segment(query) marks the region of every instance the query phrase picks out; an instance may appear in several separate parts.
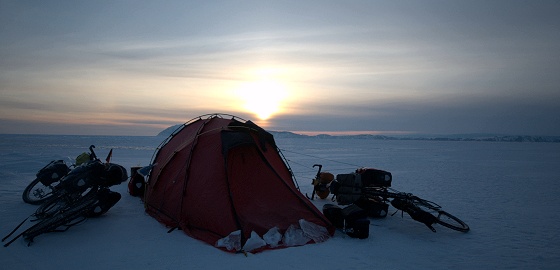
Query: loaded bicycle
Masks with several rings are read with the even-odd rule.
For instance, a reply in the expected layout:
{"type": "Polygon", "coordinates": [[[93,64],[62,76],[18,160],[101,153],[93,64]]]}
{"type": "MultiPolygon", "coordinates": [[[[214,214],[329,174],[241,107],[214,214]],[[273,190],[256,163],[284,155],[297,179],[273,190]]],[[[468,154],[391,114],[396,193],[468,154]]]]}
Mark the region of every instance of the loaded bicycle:
{"type": "MultiPolygon", "coordinates": [[[[85,152],[77,156],[75,164],[67,165],[64,160],[53,160],[36,173],[36,178],[27,186],[22,194],[22,198],[24,202],[35,205],[41,204],[47,200],[55,194],[62,179],[74,168],[91,161],[98,160],[94,150],[95,146],[91,145],[89,148],[89,153],[85,152]]],[[[110,152],[107,158],[108,163],[112,152],[110,152]]]]}
{"type": "Polygon", "coordinates": [[[431,225],[435,224],[439,224],[451,229],[462,232],[466,232],[470,230],[469,226],[465,222],[453,215],[445,211],[443,211],[441,206],[431,201],[423,199],[411,193],[402,192],[385,187],[381,188],[369,187],[364,187],[363,194],[367,199],[380,199],[384,202],[390,202],[391,205],[403,213],[405,212],[410,215],[413,219],[424,224],[434,232],[437,230],[431,225]]]}
{"type": "Polygon", "coordinates": [[[71,227],[84,221],[90,217],[96,217],[105,213],[120,200],[121,196],[118,192],[111,191],[108,187],[120,184],[128,179],[127,170],[122,166],[111,162],[112,149],[108,155],[105,163],[99,160],[93,150],[96,146],[91,145],[88,160],[71,170],[57,181],[57,184],[50,187],[48,192],[30,192],[30,190],[37,190],[37,179],[41,179],[40,174],[25,190],[23,195],[24,201],[40,205],[34,213],[20,223],[15,229],[2,239],[2,242],[8,241],[3,246],[7,246],[22,236],[30,245],[35,237],[44,233],[65,231],[71,227]],[[11,240],[6,241],[20,229],[29,219],[31,223],[28,228],[15,235],[11,240]]]}
{"type": "Polygon", "coordinates": [[[315,164],[314,166],[319,166],[319,171],[312,184],[314,185],[314,192],[320,185],[320,190],[324,190],[325,186],[328,186],[328,192],[320,198],[325,198],[329,192],[333,194],[332,200],[341,205],[354,205],[364,209],[371,217],[386,217],[388,209],[388,203],[398,210],[391,215],[395,215],[400,210],[402,214],[405,212],[415,220],[424,224],[434,232],[437,232],[433,225],[438,224],[457,231],[463,232],[467,232],[471,229],[465,222],[453,215],[443,210],[439,204],[419,197],[411,193],[402,192],[395,189],[391,188],[392,178],[392,174],[386,171],[372,168],[361,168],[350,174],[340,174],[336,175],[336,179],[324,176],[325,172],[321,173],[320,170],[322,166],[315,164]],[[328,178],[331,181],[323,181],[328,178]]]}

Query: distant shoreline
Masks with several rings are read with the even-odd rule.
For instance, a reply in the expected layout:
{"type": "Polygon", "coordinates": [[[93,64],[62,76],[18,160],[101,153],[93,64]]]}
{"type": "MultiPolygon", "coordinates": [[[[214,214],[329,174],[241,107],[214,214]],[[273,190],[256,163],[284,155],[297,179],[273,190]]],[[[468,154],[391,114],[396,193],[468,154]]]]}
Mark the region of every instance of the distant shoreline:
{"type": "MultiPolygon", "coordinates": [[[[326,139],[351,139],[374,140],[383,140],[420,141],[469,141],[492,142],[535,142],[556,143],[560,143],[560,136],[541,136],[519,135],[503,135],[481,134],[438,135],[400,135],[396,136],[364,134],[350,135],[332,135],[326,134],[308,135],[285,131],[269,131],[276,138],[293,138],[326,139]]],[[[167,129],[154,136],[122,135],[75,135],[53,134],[0,134],[1,137],[16,136],[24,136],[28,137],[37,136],[81,137],[135,137],[154,138],[158,137],[165,138],[172,134],[169,132],[165,132],[167,129]]]]}
{"type": "Polygon", "coordinates": [[[289,132],[280,132],[270,131],[276,137],[323,138],[350,139],[360,139],[383,140],[411,140],[434,141],[476,141],[499,142],[539,142],[560,143],[560,136],[537,136],[515,135],[479,135],[475,134],[469,135],[470,134],[458,135],[402,135],[398,136],[376,135],[367,134],[351,135],[330,135],[326,134],[310,135],[306,135],[289,132]]]}

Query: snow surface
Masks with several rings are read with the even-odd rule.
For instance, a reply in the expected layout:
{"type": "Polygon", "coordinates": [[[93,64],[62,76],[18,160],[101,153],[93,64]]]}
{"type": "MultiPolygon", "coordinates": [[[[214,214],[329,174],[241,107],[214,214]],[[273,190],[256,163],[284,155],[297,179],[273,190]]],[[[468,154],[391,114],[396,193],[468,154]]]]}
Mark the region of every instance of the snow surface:
{"type": "MultiPolygon", "coordinates": [[[[335,174],[348,173],[363,166],[385,169],[393,174],[393,187],[439,203],[444,209],[466,221],[472,230],[466,234],[435,225],[436,234],[423,225],[399,214],[382,219],[371,219],[369,239],[353,239],[339,232],[327,242],[245,255],[228,253],[189,237],[179,230],[171,232],[145,213],[141,201],[128,195],[126,184],[111,188],[123,194],[121,201],[102,217],[90,220],[65,232],[40,235],[30,247],[21,238],[6,248],[0,248],[0,264],[2,269],[263,269],[556,269],[560,266],[560,204],[558,197],[560,190],[560,143],[534,143],[443,141],[389,141],[357,139],[310,138],[276,138],[295,174],[302,192],[312,194],[311,180],[316,172],[312,164],[321,163],[324,170],[335,174]]],[[[0,135],[0,233],[4,236],[35,210],[36,206],[25,204],[20,195],[39,169],[54,159],[73,159],[93,143],[99,156],[103,157],[113,148],[113,161],[126,167],[147,165],[162,137],[64,136],[30,135],[0,135]]],[[[320,209],[328,200],[315,199],[314,204],[320,209]]]]}

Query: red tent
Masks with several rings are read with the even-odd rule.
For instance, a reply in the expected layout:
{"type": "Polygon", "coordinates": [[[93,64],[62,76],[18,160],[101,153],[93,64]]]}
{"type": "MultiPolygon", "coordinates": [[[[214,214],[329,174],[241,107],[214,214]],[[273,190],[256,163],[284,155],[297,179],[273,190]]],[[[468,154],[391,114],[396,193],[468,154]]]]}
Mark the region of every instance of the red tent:
{"type": "Polygon", "coordinates": [[[282,157],[272,135],[252,122],[243,120],[234,116],[213,114],[199,117],[184,124],[160,145],[152,161],[154,165],[149,175],[145,197],[146,211],[166,226],[180,229],[190,236],[213,245],[233,232],[241,231],[241,246],[250,238],[252,231],[261,236],[276,226],[280,233],[285,233],[291,225],[297,225],[302,219],[325,228],[329,235],[333,235],[335,229],[319,210],[298,190],[289,168],[282,157]]]}

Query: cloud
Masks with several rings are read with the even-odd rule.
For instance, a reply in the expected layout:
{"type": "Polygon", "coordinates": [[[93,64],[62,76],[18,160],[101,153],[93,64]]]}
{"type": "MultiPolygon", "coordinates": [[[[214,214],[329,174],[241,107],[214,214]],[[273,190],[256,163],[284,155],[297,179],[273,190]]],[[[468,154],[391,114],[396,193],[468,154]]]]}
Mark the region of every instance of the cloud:
{"type": "Polygon", "coordinates": [[[283,113],[270,120],[269,126],[291,130],[317,129],[332,127],[341,130],[359,128],[432,132],[453,132],[459,130],[480,130],[557,132],[550,124],[557,110],[560,63],[556,51],[560,42],[558,4],[546,2],[528,4],[522,1],[408,2],[367,1],[343,3],[339,1],[247,2],[170,2],[165,5],[149,2],[133,7],[125,1],[102,4],[76,3],[62,9],[51,3],[3,3],[0,12],[0,33],[4,38],[0,50],[0,85],[2,118],[8,121],[43,121],[58,125],[68,119],[81,124],[150,128],[213,112],[251,115],[241,109],[235,91],[245,83],[266,79],[282,83],[290,94],[283,103],[283,113]]]}
{"type": "Polygon", "coordinates": [[[309,131],[394,131],[437,134],[462,133],[493,133],[535,135],[560,134],[560,128],[556,124],[560,119],[560,99],[556,97],[528,99],[524,97],[490,96],[486,97],[457,95],[457,96],[419,102],[415,100],[406,101],[400,100],[384,104],[358,105],[340,104],[336,106],[328,107],[328,112],[316,114],[280,116],[272,120],[273,124],[280,130],[295,130],[302,126],[309,131]]]}

